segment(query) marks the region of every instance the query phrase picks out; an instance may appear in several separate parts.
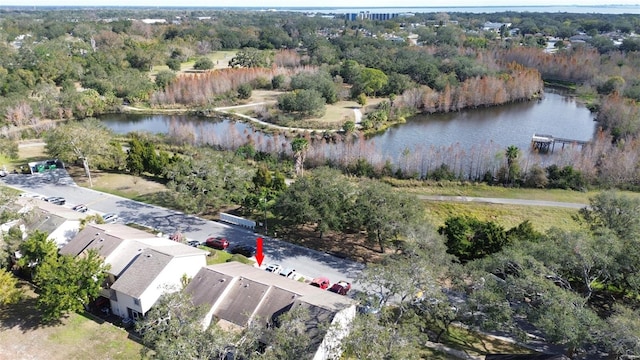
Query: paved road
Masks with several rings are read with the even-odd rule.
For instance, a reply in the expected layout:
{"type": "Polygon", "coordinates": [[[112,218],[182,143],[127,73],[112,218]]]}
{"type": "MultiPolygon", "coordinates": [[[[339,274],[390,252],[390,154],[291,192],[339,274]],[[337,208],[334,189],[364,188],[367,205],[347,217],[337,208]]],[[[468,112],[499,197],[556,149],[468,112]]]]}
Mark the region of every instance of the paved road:
{"type": "MultiPolygon", "coordinates": [[[[5,184],[21,190],[47,196],[63,196],[67,201],[66,208],[78,204],[86,204],[91,210],[101,213],[113,212],[118,214],[123,223],[135,222],[161,231],[167,235],[179,230],[190,239],[202,241],[211,236],[222,236],[227,238],[232,245],[238,244],[255,245],[255,239],[260,235],[250,230],[202,219],[172,210],[135,201],[77,186],[64,170],[60,169],[42,174],[27,175],[11,174],[2,179],[5,184]]],[[[263,236],[264,242],[265,263],[276,263],[293,268],[298,272],[308,277],[327,276],[334,282],[343,279],[353,283],[355,289],[360,288],[353,282],[364,266],[358,263],[295,245],[279,240],[263,236]]]]}

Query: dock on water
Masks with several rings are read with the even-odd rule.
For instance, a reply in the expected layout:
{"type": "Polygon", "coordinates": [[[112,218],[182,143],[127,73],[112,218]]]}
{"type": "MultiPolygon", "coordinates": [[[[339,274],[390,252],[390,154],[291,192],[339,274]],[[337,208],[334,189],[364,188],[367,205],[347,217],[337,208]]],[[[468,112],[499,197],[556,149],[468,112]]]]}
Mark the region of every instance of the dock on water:
{"type": "Polygon", "coordinates": [[[555,144],[558,143],[562,145],[561,149],[565,149],[565,145],[569,145],[573,146],[578,145],[582,147],[590,142],[586,141],[565,138],[561,138],[555,137],[551,135],[541,134],[534,133],[531,141],[533,149],[545,153],[550,151],[553,152],[555,148],[555,144]]]}

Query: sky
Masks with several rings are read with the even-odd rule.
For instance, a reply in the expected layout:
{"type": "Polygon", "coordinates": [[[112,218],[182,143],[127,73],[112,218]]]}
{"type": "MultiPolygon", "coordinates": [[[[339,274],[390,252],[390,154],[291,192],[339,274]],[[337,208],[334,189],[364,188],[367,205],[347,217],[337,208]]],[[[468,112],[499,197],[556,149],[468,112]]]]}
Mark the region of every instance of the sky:
{"type": "Polygon", "coordinates": [[[640,5],[640,0],[486,0],[482,1],[474,0],[360,0],[353,0],[346,2],[342,0],[244,0],[240,1],[236,0],[163,0],[0,0],[0,6],[109,6],[180,7],[261,7],[265,8],[276,7],[347,7],[351,8],[358,7],[441,7],[474,6],[512,6],[577,5],[583,6],[612,5],[640,5]]]}

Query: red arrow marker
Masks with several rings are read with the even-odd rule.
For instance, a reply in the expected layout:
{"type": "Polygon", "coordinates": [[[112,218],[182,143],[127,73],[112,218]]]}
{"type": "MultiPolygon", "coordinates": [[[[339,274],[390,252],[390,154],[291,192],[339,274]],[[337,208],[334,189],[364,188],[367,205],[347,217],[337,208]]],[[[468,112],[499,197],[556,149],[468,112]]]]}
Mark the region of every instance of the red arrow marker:
{"type": "Polygon", "coordinates": [[[264,258],[263,251],[263,239],[260,237],[259,236],[256,240],[256,254],[255,256],[259,266],[261,266],[262,262],[264,258]]]}

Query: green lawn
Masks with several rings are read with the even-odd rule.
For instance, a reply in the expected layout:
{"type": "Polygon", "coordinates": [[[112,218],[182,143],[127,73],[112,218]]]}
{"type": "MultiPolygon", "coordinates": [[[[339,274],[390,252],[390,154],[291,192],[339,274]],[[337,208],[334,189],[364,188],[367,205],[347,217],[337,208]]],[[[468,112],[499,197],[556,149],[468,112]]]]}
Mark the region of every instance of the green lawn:
{"type": "Polygon", "coordinates": [[[426,216],[427,220],[437,227],[442,226],[447,218],[454,216],[470,216],[483,221],[492,221],[508,229],[517,225],[526,220],[530,221],[535,229],[539,231],[545,231],[553,227],[557,227],[569,230],[576,230],[580,227],[571,217],[578,213],[577,209],[562,208],[558,207],[524,206],[480,203],[464,203],[433,201],[424,201],[423,203],[426,209],[426,216]]]}

